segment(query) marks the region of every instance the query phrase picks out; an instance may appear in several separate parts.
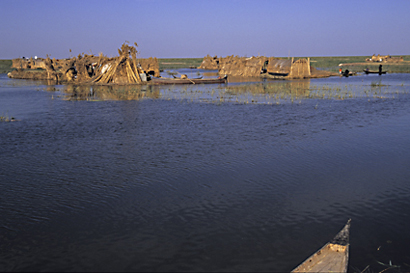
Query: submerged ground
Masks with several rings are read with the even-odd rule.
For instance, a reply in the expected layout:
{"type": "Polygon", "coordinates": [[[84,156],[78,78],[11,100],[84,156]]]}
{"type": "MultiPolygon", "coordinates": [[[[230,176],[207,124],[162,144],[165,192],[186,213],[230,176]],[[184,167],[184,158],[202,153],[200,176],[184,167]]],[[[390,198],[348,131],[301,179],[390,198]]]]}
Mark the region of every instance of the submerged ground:
{"type": "MultiPolygon", "coordinates": [[[[379,272],[388,268],[390,272],[406,272],[410,270],[410,216],[410,154],[408,150],[410,143],[410,82],[407,74],[391,74],[294,81],[230,83],[226,85],[146,87],[115,89],[66,86],[49,86],[44,83],[9,79],[4,73],[0,77],[0,115],[15,118],[15,122],[0,122],[0,183],[1,193],[0,271],[289,271],[333,237],[348,220],[352,218],[349,272],[360,272],[368,266],[368,272],[379,272]]],[[[192,71],[192,76],[205,71],[192,71]]],[[[190,71],[176,70],[182,74],[190,71]]]]}

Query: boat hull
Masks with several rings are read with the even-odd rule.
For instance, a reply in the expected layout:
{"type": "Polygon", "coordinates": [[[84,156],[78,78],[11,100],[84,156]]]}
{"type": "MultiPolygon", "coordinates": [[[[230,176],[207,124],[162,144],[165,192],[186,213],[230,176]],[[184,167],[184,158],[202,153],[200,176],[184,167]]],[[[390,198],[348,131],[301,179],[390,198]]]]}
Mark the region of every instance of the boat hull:
{"type": "Polygon", "coordinates": [[[343,229],[335,236],[333,240],[326,244],[297,267],[290,272],[347,272],[349,255],[349,239],[350,219],[343,229]]]}
{"type": "Polygon", "coordinates": [[[379,75],[384,74],[388,73],[386,72],[388,71],[384,71],[378,72],[380,71],[375,71],[363,70],[365,74],[381,74],[379,75]]]}
{"type": "Polygon", "coordinates": [[[154,84],[215,84],[226,83],[227,81],[227,77],[223,77],[225,78],[211,79],[182,79],[174,78],[176,79],[166,78],[153,78],[149,81],[154,84]]]}

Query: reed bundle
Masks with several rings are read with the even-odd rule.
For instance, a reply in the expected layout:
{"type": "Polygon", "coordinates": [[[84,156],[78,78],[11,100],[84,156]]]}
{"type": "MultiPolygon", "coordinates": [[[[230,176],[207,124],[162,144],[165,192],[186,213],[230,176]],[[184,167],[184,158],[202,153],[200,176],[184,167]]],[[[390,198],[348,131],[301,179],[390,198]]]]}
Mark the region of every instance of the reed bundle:
{"type": "Polygon", "coordinates": [[[139,70],[137,65],[136,54],[137,52],[135,47],[123,44],[121,49],[117,49],[120,55],[114,62],[103,62],[102,59],[99,66],[101,69],[100,74],[93,79],[92,82],[105,83],[111,83],[115,81],[116,76],[120,76],[125,74],[127,79],[128,83],[141,83],[142,81],[139,75],[139,70]],[[109,66],[107,70],[101,73],[102,69],[104,63],[109,66]],[[131,54],[132,58],[129,58],[131,54]]]}

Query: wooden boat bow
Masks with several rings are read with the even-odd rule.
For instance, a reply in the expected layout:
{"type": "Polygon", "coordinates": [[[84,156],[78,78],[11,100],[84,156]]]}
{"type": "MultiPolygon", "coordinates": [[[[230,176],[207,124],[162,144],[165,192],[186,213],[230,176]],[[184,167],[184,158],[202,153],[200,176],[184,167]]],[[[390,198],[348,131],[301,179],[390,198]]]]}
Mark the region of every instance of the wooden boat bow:
{"type": "Polygon", "coordinates": [[[349,234],[351,218],[348,221],[341,231],[329,242],[294,269],[290,272],[347,272],[349,253],[349,234]]]}
{"type": "Polygon", "coordinates": [[[345,246],[349,245],[349,232],[351,223],[351,219],[349,219],[345,226],[343,228],[330,242],[330,243],[345,246]]]}

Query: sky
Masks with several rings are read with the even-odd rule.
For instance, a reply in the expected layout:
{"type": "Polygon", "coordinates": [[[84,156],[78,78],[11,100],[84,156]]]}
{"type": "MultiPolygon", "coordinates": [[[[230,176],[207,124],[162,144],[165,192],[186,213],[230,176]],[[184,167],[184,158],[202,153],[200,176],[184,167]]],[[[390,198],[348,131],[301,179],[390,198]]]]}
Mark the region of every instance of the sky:
{"type": "Polygon", "coordinates": [[[9,59],[21,57],[37,57],[65,58],[75,56],[81,53],[98,55],[101,51],[106,56],[113,57],[118,55],[117,49],[125,42],[138,43],[139,57],[178,58],[201,58],[207,55],[220,56],[236,55],[249,57],[261,55],[269,57],[360,56],[369,56],[373,54],[390,55],[410,55],[410,0],[365,0],[355,1],[303,0],[179,0],[80,0],[0,0],[0,59],[9,59]]]}

